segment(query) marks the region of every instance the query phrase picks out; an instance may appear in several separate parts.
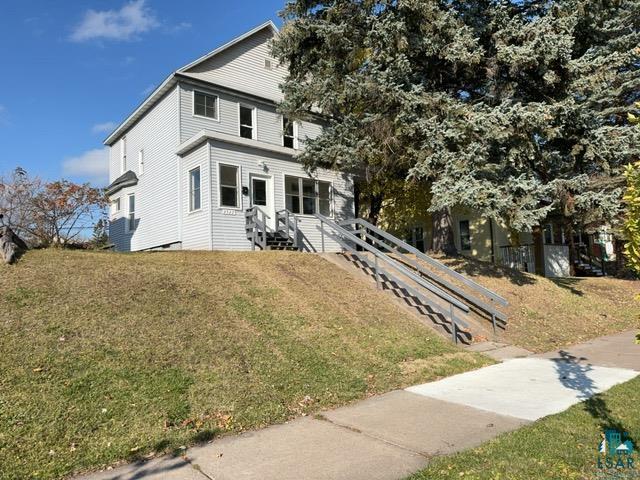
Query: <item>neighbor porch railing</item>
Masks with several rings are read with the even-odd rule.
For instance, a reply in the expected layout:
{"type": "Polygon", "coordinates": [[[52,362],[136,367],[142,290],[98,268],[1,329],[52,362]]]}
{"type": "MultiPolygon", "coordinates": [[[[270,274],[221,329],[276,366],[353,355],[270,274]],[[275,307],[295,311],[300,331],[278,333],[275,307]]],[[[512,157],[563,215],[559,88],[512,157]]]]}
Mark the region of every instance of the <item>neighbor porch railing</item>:
{"type": "Polygon", "coordinates": [[[509,245],[507,246],[500,246],[500,263],[505,266],[519,270],[529,272],[533,272],[535,269],[535,259],[534,248],[532,244],[524,244],[526,245],[514,246],[509,245]]]}

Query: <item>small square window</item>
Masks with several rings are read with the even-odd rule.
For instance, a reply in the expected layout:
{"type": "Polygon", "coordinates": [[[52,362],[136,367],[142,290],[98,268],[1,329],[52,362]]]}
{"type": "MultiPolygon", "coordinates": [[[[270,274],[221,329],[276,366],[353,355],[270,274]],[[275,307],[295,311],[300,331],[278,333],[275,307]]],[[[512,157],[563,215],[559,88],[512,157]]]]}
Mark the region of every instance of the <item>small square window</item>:
{"type": "Polygon", "coordinates": [[[217,107],[218,97],[214,95],[211,95],[196,91],[194,91],[194,114],[208,118],[217,119],[217,107]]]}

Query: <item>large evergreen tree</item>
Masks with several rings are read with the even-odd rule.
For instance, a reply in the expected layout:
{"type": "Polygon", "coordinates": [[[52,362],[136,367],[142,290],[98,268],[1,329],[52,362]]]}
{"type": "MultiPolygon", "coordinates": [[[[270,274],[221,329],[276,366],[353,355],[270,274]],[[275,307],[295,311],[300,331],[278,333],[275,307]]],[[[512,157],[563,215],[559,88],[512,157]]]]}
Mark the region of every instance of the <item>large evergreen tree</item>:
{"type": "Polygon", "coordinates": [[[484,216],[503,219],[512,227],[529,231],[554,211],[566,215],[569,224],[595,218],[607,220],[618,214],[622,190],[606,180],[620,175],[622,167],[638,154],[639,130],[627,127],[626,114],[638,94],[640,1],[586,0],[527,1],[343,0],[323,1],[297,0],[288,3],[284,11],[285,25],[274,45],[274,54],[289,67],[282,110],[291,118],[302,118],[314,111],[326,117],[326,131],[308,144],[300,159],[310,168],[328,166],[360,173],[377,194],[384,192],[385,182],[399,178],[426,183],[436,226],[442,226],[438,248],[446,249],[447,211],[457,204],[477,210],[484,216]]]}

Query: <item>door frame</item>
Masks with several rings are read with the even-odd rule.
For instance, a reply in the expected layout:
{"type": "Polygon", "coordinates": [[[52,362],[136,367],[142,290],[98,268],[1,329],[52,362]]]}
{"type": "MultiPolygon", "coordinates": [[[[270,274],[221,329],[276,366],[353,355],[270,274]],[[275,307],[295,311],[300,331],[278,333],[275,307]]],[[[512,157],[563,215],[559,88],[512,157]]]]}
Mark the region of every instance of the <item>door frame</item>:
{"type": "Polygon", "coordinates": [[[254,179],[264,180],[266,184],[266,190],[267,206],[257,206],[264,208],[266,215],[270,217],[266,222],[268,227],[275,230],[275,216],[276,212],[275,203],[275,194],[273,182],[273,176],[265,173],[253,173],[249,172],[249,201],[250,207],[254,207],[253,202],[254,179]]]}

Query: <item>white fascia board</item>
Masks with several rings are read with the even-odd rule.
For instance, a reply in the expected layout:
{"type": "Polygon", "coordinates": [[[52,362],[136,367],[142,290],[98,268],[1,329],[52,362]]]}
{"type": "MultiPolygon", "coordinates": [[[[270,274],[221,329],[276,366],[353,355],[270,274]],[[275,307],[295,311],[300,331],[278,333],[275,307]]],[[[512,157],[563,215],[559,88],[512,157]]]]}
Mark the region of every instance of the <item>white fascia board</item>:
{"type": "Polygon", "coordinates": [[[109,146],[113,144],[124,131],[125,131],[134,123],[160,98],[177,83],[174,72],[167,77],[126,119],[103,141],[103,144],[109,146]]]}
{"type": "Polygon", "coordinates": [[[276,35],[279,31],[275,24],[270,19],[262,24],[239,36],[210,52],[204,55],[192,62],[177,70],[177,72],[182,73],[191,68],[203,62],[227,49],[249,37],[262,30],[265,28],[270,28],[276,35]]]}
{"type": "Polygon", "coordinates": [[[179,145],[176,151],[176,155],[183,155],[197,146],[204,141],[209,140],[216,140],[222,142],[243,146],[260,150],[272,152],[293,157],[298,151],[293,149],[277,145],[237,136],[209,130],[202,130],[180,145],[179,145]]]}

